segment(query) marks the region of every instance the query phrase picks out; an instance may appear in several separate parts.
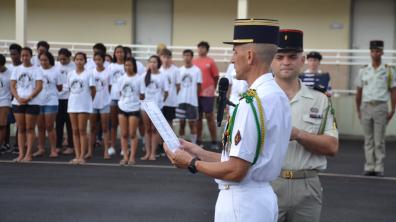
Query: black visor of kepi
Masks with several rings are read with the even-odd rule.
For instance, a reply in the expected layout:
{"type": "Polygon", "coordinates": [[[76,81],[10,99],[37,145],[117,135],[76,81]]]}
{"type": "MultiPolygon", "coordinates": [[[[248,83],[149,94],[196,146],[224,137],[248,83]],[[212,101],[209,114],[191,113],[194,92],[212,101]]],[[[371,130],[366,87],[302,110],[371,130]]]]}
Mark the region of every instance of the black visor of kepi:
{"type": "Polygon", "coordinates": [[[289,29],[283,29],[279,31],[279,47],[278,52],[303,52],[303,33],[301,30],[289,29]]]}
{"type": "Polygon", "coordinates": [[[279,23],[277,20],[265,19],[236,19],[234,22],[234,37],[232,41],[224,42],[222,43],[226,44],[230,44],[234,45],[236,44],[257,43],[264,43],[278,45],[279,33],[279,23]]]}

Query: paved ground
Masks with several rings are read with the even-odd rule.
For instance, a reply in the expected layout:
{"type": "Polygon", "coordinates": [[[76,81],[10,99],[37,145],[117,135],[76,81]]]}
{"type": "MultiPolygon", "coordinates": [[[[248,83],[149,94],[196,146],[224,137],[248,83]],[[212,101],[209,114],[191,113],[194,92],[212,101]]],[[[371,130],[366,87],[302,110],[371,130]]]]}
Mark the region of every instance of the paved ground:
{"type": "MultiPolygon", "coordinates": [[[[212,221],[217,192],[216,185],[212,180],[201,175],[192,175],[185,171],[172,168],[164,157],[154,162],[139,161],[137,166],[131,167],[120,167],[117,163],[119,158],[107,162],[96,156],[87,166],[72,166],[66,163],[72,157],[63,157],[53,160],[46,157],[35,159],[34,163],[24,164],[18,164],[8,163],[13,155],[2,155],[0,159],[0,222],[14,221],[19,222],[27,221],[31,222],[40,221],[122,221],[212,221]]],[[[387,143],[386,178],[360,177],[364,158],[361,146],[362,141],[342,140],[340,152],[337,157],[329,159],[328,170],[321,178],[324,190],[324,201],[321,222],[353,222],[357,221],[392,222],[396,220],[396,142],[387,143]]]]}

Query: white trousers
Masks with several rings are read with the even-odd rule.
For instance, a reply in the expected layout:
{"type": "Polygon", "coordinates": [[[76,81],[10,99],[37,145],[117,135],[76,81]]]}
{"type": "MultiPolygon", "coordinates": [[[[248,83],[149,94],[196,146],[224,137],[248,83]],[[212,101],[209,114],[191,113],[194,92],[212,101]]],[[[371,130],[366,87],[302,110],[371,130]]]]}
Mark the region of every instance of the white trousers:
{"type": "Polygon", "coordinates": [[[221,189],[216,204],[215,215],[215,222],[276,222],[278,218],[278,211],[277,198],[270,185],[268,184],[264,184],[260,187],[231,187],[228,189],[221,189]]]}

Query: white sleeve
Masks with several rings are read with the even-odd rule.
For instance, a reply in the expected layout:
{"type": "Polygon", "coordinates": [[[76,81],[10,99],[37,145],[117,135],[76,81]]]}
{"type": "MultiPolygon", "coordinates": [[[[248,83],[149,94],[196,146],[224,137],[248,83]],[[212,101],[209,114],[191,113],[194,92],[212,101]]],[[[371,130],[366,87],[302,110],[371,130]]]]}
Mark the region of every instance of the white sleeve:
{"type": "Polygon", "coordinates": [[[355,81],[355,85],[360,88],[361,88],[363,87],[362,74],[364,72],[364,68],[361,68],[359,71],[358,75],[355,81]]]}
{"type": "Polygon", "coordinates": [[[174,73],[176,82],[176,84],[180,84],[181,83],[180,74],[180,70],[181,69],[177,68],[174,73]]]}
{"type": "Polygon", "coordinates": [[[35,71],[36,75],[35,76],[35,81],[40,80],[42,81],[43,79],[43,74],[41,70],[42,69],[37,68],[35,71]]]}
{"type": "Polygon", "coordinates": [[[145,79],[143,75],[140,79],[140,85],[141,87],[140,88],[141,94],[145,94],[146,89],[146,85],[144,79],[145,79]]]}
{"type": "Polygon", "coordinates": [[[63,85],[64,83],[62,79],[61,73],[60,73],[59,69],[56,69],[55,72],[57,77],[56,80],[56,85],[63,85]]]}
{"type": "Polygon", "coordinates": [[[16,68],[12,71],[10,80],[17,80],[17,72],[18,68],[16,68]]]}
{"type": "Polygon", "coordinates": [[[231,138],[232,140],[230,152],[230,156],[237,157],[252,163],[254,160],[257,145],[258,137],[258,133],[253,112],[249,103],[248,105],[245,101],[241,101],[237,111],[234,124],[231,138]]]}
{"type": "Polygon", "coordinates": [[[89,86],[91,87],[97,85],[95,83],[95,79],[92,71],[91,73],[90,71],[89,76],[89,86]]]}
{"type": "Polygon", "coordinates": [[[200,69],[198,68],[197,67],[197,72],[198,76],[197,74],[198,80],[197,78],[197,83],[202,83],[202,73],[200,69]]]}
{"type": "Polygon", "coordinates": [[[169,90],[169,83],[165,75],[162,76],[163,90],[166,92],[170,91],[169,90]]]}

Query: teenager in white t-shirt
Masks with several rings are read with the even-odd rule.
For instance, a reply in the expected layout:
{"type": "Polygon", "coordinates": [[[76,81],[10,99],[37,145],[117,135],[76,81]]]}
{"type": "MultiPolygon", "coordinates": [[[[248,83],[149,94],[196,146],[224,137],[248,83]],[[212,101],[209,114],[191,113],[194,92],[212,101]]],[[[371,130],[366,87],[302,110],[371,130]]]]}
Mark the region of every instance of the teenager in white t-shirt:
{"type": "MultiPolygon", "coordinates": [[[[148,70],[146,74],[143,78],[144,84],[144,95],[146,101],[154,101],[161,110],[168,95],[168,82],[164,74],[160,72],[161,61],[159,56],[154,55],[149,58],[148,63],[148,70]]],[[[158,145],[160,141],[160,137],[153,124],[143,109],[143,118],[145,133],[144,137],[145,141],[145,148],[146,152],[145,156],[140,159],[144,160],[156,160],[156,150],[158,145]]]]}
{"type": "MultiPolygon", "coordinates": [[[[230,102],[234,103],[235,105],[239,104],[239,98],[240,100],[242,94],[248,91],[248,83],[244,80],[237,80],[236,78],[236,74],[234,66],[232,63],[228,66],[225,77],[228,78],[230,86],[228,91],[228,95],[230,102]]],[[[227,106],[229,116],[233,116],[232,115],[234,108],[233,106],[227,106]]]]}
{"type": "MultiPolygon", "coordinates": [[[[97,53],[102,53],[106,54],[107,49],[103,43],[97,43],[92,47],[93,52],[92,56],[93,55],[97,53]]],[[[85,69],[90,70],[91,70],[97,67],[94,61],[93,57],[91,58],[87,58],[87,63],[85,65],[85,69]]],[[[105,61],[104,65],[107,69],[110,64],[110,62],[105,61]]]]}
{"type": "Polygon", "coordinates": [[[8,115],[10,111],[11,103],[10,81],[11,75],[11,71],[5,66],[6,60],[5,56],[2,54],[0,54],[0,144],[4,144],[6,135],[6,131],[8,115]]]}
{"type": "Polygon", "coordinates": [[[96,137],[98,130],[97,123],[99,120],[104,139],[103,143],[104,145],[104,159],[110,159],[110,155],[108,153],[108,147],[110,138],[109,131],[110,101],[111,103],[110,96],[111,85],[110,78],[110,73],[108,69],[104,67],[105,54],[99,52],[94,55],[94,59],[96,66],[93,70],[93,74],[95,81],[96,92],[95,97],[93,103],[93,112],[90,116],[90,133],[88,151],[85,158],[91,158],[93,154],[93,149],[96,141],[96,137]]]}
{"type": "Polygon", "coordinates": [[[110,113],[111,129],[111,146],[109,149],[109,154],[111,155],[115,154],[115,147],[117,135],[118,121],[118,104],[119,96],[117,93],[118,90],[117,85],[118,80],[125,74],[124,64],[126,57],[125,52],[123,46],[119,45],[120,46],[116,46],[114,50],[113,61],[109,66],[111,83],[112,84],[111,95],[110,113]]]}
{"type": "Polygon", "coordinates": [[[69,95],[69,90],[66,86],[68,75],[71,71],[75,70],[75,65],[73,61],[71,61],[71,57],[72,53],[66,48],[61,48],[58,52],[58,61],[55,67],[59,70],[63,84],[62,91],[58,93],[58,102],[59,100],[58,108],[58,112],[56,116],[56,145],[57,149],[62,150],[64,138],[64,129],[66,124],[67,140],[65,137],[65,141],[67,142],[66,148],[61,153],[66,155],[73,154],[74,150],[71,122],[69,116],[67,112],[67,107],[69,95]]]}
{"type": "Polygon", "coordinates": [[[44,52],[39,55],[41,67],[39,69],[41,70],[43,78],[43,88],[38,96],[41,100],[40,113],[38,120],[38,150],[33,155],[33,157],[42,156],[45,154],[45,136],[47,131],[50,147],[50,157],[54,158],[58,156],[58,152],[56,148],[56,134],[54,129],[54,125],[56,116],[58,109],[58,92],[62,90],[63,83],[61,77],[59,70],[54,67],[55,63],[55,59],[51,53],[47,51],[44,52]]]}
{"type": "Polygon", "coordinates": [[[50,48],[50,46],[48,42],[44,41],[39,41],[36,45],[36,52],[37,54],[31,58],[32,65],[36,67],[40,67],[41,66],[39,56],[41,53],[48,52],[50,48]]]}
{"type": "Polygon", "coordinates": [[[176,108],[178,104],[177,101],[177,97],[178,85],[180,84],[180,80],[179,75],[180,75],[179,68],[173,64],[172,63],[172,52],[168,49],[163,49],[160,56],[162,63],[160,70],[165,76],[168,82],[169,86],[168,96],[164,104],[163,111],[164,115],[166,119],[172,127],[173,126],[172,122],[175,117],[176,108]]]}
{"type": "Polygon", "coordinates": [[[118,116],[120,125],[121,135],[121,145],[123,152],[123,158],[120,162],[121,165],[132,165],[136,163],[135,159],[138,143],[138,139],[136,133],[140,117],[140,100],[144,100],[144,89],[142,79],[137,73],[136,60],[132,57],[128,57],[125,62],[125,70],[126,74],[120,78],[117,85],[118,93],[120,95],[118,103],[119,108],[119,112],[118,116]],[[128,143],[129,137],[131,140],[130,148],[130,152],[128,156],[128,143]]]}
{"type": "MultiPolygon", "coordinates": [[[[18,131],[16,125],[15,116],[14,118],[13,112],[9,112],[6,130],[6,135],[5,142],[2,147],[2,150],[10,152],[14,154],[18,154],[19,151],[18,146],[18,131]],[[15,142],[13,146],[11,146],[10,142],[11,128],[11,124],[15,124],[15,142]]],[[[11,63],[7,65],[7,69],[9,69],[11,73],[12,73],[14,69],[20,65],[21,65],[21,55],[22,47],[19,45],[15,43],[9,45],[9,54],[11,59],[11,63]]]]}
{"type": "Polygon", "coordinates": [[[92,70],[85,70],[84,66],[87,60],[86,54],[81,52],[75,53],[74,61],[76,65],[76,69],[69,74],[67,84],[68,89],[69,87],[70,94],[68,102],[68,112],[70,116],[73,132],[73,137],[75,152],[75,158],[70,162],[73,164],[85,164],[85,152],[87,148],[87,124],[89,116],[93,111],[93,99],[95,96],[96,91],[95,88],[95,82],[92,70]]]}
{"type": "Polygon", "coordinates": [[[180,121],[180,126],[179,133],[180,137],[184,137],[185,133],[185,121],[187,120],[190,128],[191,138],[192,143],[196,143],[197,137],[196,121],[198,118],[198,94],[201,87],[202,81],[202,74],[200,69],[192,63],[193,57],[193,51],[188,49],[183,51],[183,62],[184,64],[179,70],[180,73],[179,78],[180,85],[177,97],[178,106],[176,110],[176,116],[180,121]]]}
{"type": "Polygon", "coordinates": [[[13,72],[11,76],[11,92],[14,98],[12,102],[12,109],[16,119],[18,130],[19,128],[18,139],[19,156],[13,161],[18,162],[22,161],[24,162],[28,162],[32,160],[32,147],[34,143],[37,118],[40,112],[40,105],[41,103],[37,97],[42,89],[42,75],[41,70],[33,66],[31,62],[32,54],[32,50],[26,46],[21,52],[22,65],[18,66],[13,72]],[[25,144],[27,148],[25,151],[25,144]]]}

